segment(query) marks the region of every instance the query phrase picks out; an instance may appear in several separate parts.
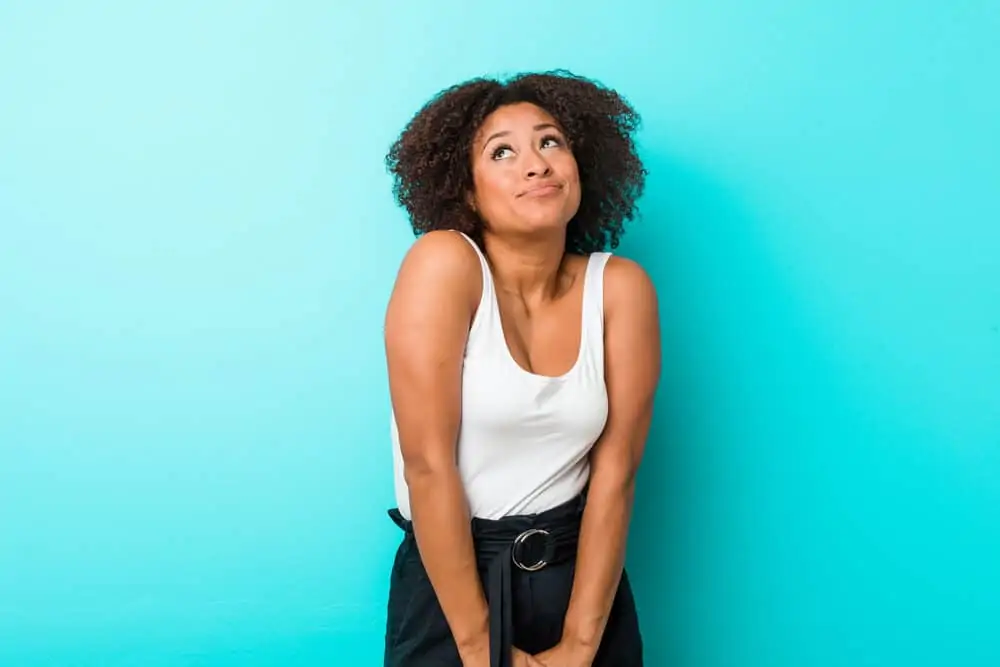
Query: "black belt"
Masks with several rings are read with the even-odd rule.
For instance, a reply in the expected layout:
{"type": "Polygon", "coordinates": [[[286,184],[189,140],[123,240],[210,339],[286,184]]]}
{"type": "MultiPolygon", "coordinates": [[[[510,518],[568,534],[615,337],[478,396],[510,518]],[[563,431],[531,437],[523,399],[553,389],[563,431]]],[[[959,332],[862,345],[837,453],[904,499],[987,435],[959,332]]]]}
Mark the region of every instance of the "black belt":
{"type": "Polygon", "coordinates": [[[477,559],[481,567],[487,569],[487,592],[489,605],[490,645],[490,667],[511,667],[513,630],[512,611],[513,604],[512,585],[513,566],[531,573],[550,565],[571,560],[576,554],[583,504],[582,496],[541,514],[507,517],[497,520],[472,519],[472,527],[477,559]]]}
{"type": "MultiPolygon", "coordinates": [[[[495,520],[476,518],[472,519],[472,534],[479,569],[487,569],[486,585],[489,613],[490,667],[512,667],[513,609],[512,578],[514,567],[527,572],[539,571],[546,567],[573,559],[576,553],[584,500],[582,495],[566,503],[538,514],[510,516],[495,520]]],[[[392,510],[393,519],[407,530],[412,531],[411,523],[401,519],[397,510],[392,510]]]]}

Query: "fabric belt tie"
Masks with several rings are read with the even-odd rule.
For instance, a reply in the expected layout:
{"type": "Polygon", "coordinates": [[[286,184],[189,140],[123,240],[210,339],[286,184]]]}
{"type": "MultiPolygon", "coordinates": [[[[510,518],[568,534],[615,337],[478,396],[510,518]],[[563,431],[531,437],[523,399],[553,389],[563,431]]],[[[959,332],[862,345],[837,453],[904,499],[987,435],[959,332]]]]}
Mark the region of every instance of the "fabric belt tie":
{"type": "Polygon", "coordinates": [[[570,515],[548,519],[543,514],[532,517],[513,517],[496,521],[473,520],[473,535],[479,567],[487,570],[486,582],[489,611],[490,667],[512,667],[513,627],[513,604],[512,581],[514,568],[527,572],[537,572],[546,567],[573,559],[576,554],[580,525],[579,516],[570,515]]]}
{"type": "MultiPolygon", "coordinates": [[[[473,518],[471,523],[478,568],[486,571],[486,592],[488,600],[489,619],[490,667],[513,667],[513,600],[512,581],[515,568],[525,572],[538,572],[546,567],[571,560],[576,556],[584,499],[582,495],[569,502],[538,514],[511,516],[496,520],[473,518]]],[[[395,508],[389,512],[394,521],[408,532],[412,533],[412,523],[402,518],[395,508]]]]}

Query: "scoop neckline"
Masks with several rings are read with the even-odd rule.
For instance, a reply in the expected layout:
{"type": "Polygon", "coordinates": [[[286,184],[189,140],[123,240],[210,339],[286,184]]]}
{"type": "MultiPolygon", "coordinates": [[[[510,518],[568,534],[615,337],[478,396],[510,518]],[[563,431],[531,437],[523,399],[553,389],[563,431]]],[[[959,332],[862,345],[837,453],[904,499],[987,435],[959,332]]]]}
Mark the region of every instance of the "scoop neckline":
{"type": "Polygon", "coordinates": [[[586,308],[589,285],[589,280],[594,254],[589,254],[586,260],[586,264],[583,270],[583,283],[581,293],[581,310],[579,319],[580,333],[578,350],[572,366],[565,372],[559,375],[546,375],[527,370],[514,357],[507,343],[503,320],[499,307],[496,286],[488,260],[484,256],[484,265],[488,272],[491,290],[491,308],[497,323],[497,331],[504,356],[510,366],[526,377],[542,381],[559,381],[567,379],[574,374],[581,367],[587,341],[586,308]]]}

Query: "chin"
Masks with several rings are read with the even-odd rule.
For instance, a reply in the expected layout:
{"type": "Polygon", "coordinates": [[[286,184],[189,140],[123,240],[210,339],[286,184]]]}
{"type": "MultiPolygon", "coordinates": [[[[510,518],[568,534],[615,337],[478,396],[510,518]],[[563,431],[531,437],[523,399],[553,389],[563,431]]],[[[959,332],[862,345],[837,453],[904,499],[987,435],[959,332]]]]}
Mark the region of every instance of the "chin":
{"type": "Polygon", "coordinates": [[[546,217],[548,218],[528,219],[523,221],[523,229],[530,234],[543,234],[560,233],[564,232],[569,222],[561,217],[546,217]]]}
{"type": "Polygon", "coordinates": [[[560,231],[566,228],[573,215],[562,207],[552,207],[547,210],[540,208],[537,210],[524,213],[521,216],[521,225],[524,229],[537,232],[550,231],[560,231]]]}

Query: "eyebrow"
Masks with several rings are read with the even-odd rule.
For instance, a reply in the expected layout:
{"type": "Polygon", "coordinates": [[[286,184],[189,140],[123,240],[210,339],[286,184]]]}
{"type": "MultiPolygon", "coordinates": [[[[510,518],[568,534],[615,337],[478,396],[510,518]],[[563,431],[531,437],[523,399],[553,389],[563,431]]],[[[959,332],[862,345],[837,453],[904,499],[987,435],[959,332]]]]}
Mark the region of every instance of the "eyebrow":
{"type": "MultiPolygon", "coordinates": [[[[562,133],[562,130],[555,124],[546,122],[538,124],[533,127],[533,131],[539,131],[545,129],[554,129],[562,133]]],[[[487,138],[483,143],[484,149],[494,139],[509,135],[510,131],[505,130],[494,133],[487,138]]]]}

